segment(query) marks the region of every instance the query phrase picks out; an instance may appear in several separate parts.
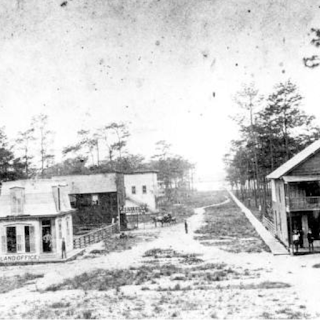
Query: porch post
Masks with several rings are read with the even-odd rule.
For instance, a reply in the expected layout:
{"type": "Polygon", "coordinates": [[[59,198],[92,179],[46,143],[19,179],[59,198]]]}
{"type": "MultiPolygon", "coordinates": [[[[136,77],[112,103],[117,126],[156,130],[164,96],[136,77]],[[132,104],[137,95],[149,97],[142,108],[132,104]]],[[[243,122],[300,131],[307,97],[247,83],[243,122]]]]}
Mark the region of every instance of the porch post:
{"type": "Polygon", "coordinates": [[[303,214],[301,219],[302,221],[303,238],[303,242],[304,246],[308,243],[307,236],[308,231],[309,229],[308,220],[308,216],[307,214],[303,214]]]}
{"type": "Polygon", "coordinates": [[[290,252],[292,255],[294,252],[294,246],[292,240],[292,216],[290,208],[290,183],[287,183],[288,189],[287,187],[288,193],[288,201],[289,217],[289,234],[288,236],[290,252]]]}

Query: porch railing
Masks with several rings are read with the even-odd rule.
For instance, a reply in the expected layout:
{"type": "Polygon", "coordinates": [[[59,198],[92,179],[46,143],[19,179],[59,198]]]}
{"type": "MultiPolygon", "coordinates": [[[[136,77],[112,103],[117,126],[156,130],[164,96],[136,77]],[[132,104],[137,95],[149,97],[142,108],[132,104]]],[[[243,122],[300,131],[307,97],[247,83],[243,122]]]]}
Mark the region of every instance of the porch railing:
{"type": "Polygon", "coordinates": [[[295,198],[289,197],[291,198],[287,198],[287,204],[289,204],[289,207],[290,211],[307,210],[314,210],[319,209],[320,211],[320,197],[299,197],[295,198]]]}
{"type": "Polygon", "coordinates": [[[73,245],[74,249],[77,249],[86,247],[92,244],[97,243],[105,239],[110,237],[111,235],[119,232],[119,227],[118,222],[114,224],[110,225],[103,228],[92,231],[86,234],[80,236],[74,237],[73,241],[73,245]]]}
{"type": "Polygon", "coordinates": [[[263,217],[262,224],[267,228],[265,229],[269,230],[269,232],[275,236],[276,233],[274,224],[271,220],[264,216],[263,217]]]}

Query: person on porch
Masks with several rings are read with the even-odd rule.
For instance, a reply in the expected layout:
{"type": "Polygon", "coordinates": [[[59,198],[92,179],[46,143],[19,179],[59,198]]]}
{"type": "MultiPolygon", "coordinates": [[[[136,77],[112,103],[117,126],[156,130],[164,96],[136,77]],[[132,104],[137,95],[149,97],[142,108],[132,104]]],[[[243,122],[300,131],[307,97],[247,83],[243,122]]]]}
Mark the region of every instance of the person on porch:
{"type": "Polygon", "coordinates": [[[301,228],[299,231],[299,242],[300,248],[304,248],[304,242],[303,240],[304,232],[301,228]]]}
{"type": "Polygon", "coordinates": [[[292,236],[293,243],[295,250],[295,252],[298,252],[300,240],[299,238],[300,238],[298,230],[294,230],[293,237],[292,236]]]}
{"type": "Polygon", "coordinates": [[[47,230],[45,235],[44,235],[42,239],[43,239],[43,251],[46,252],[50,252],[52,249],[52,245],[51,240],[52,242],[52,237],[48,230],[47,230]]]}
{"type": "Polygon", "coordinates": [[[309,247],[309,252],[312,252],[310,251],[314,252],[314,243],[313,245],[314,238],[311,230],[309,228],[308,234],[307,232],[307,236],[309,247]]]}

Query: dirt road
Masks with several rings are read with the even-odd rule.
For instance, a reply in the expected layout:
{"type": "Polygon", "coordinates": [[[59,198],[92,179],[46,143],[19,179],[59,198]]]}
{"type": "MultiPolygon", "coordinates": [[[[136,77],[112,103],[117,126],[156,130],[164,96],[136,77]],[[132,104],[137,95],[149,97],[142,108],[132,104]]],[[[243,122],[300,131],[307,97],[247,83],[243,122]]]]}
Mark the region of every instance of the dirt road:
{"type": "Polygon", "coordinates": [[[317,288],[320,283],[319,269],[311,267],[320,261],[320,257],[314,255],[301,257],[281,256],[274,257],[269,253],[232,253],[221,250],[218,244],[214,246],[206,246],[194,239],[194,231],[200,228],[203,223],[203,209],[197,209],[195,215],[188,219],[188,235],[182,223],[162,228],[152,228],[135,232],[136,236],[143,238],[141,242],[130,250],[102,255],[93,256],[88,252],[102,248],[102,244],[96,245],[86,250],[89,254],[80,259],[63,264],[54,264],[1,268],[3,278],[25,273],[44,274],[42,278],[32,280],[20,288],[2,294],[0,305],[1,318],[106,318],[110,319],[163,318],[202,319],[214,318],[229,319],[306,318],[320,318],[320,309],[317,303],[317,288]],[[125,275],[133,275],[130,279],[121,279],[121,284],[105,289],[100,285],[110,274],[102,275],[101,270],[126,270],[125,275]],[[81,277],[78,283],[74,282],[61,288],[51,290],[50,286],[62,283],[77,276],[81,277]],[[89,274],[82,283],[84,272],[89,274]]]}

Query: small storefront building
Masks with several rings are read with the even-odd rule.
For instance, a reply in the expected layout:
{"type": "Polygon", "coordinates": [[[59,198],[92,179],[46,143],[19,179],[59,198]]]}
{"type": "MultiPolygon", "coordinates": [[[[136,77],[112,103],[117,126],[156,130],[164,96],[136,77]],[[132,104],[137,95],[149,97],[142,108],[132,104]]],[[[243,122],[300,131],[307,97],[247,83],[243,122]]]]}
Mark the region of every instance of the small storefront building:
{"type": "Polygon", "coordinates": [[[62,254],[65,248],[65,257],[73,248],[73,240],[72,213],[73,209],[71,208],[66,187],[63,183],[50,180],[20,180],[18,181],[4,182],[1,189],[0,202],[0,263],[35,262],[58,260],[62,260],[62,254]]]}

